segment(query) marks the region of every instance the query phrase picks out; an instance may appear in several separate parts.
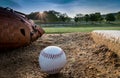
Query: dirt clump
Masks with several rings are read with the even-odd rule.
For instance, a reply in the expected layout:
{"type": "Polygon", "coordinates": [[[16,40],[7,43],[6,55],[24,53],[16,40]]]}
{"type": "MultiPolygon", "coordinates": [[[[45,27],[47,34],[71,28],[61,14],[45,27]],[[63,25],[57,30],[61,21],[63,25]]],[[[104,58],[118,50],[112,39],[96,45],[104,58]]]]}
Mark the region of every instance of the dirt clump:
{"type": "Polygon", "coordinates": [[[119,56],[112,51],[108,49],[108,47],[104,45],[97,45],[93,40],[90,33],[68,33],[64,34],[45,34],[40,38],[36,41],[34,42],[30,45],[26,47],[16,49],[11,51],[1,52],[0,53],[0,78],[120,78],[120,60],[119,56]],[[61,47],[64,51],[66,55],[67,59],[67,63],[63,69],[61,70],[59,74],[51,75],[49,75],[43,72],[41,72],[40,67],[38,62],[38,58],[41,50],[46,47],[52,45],[61,47]]]}

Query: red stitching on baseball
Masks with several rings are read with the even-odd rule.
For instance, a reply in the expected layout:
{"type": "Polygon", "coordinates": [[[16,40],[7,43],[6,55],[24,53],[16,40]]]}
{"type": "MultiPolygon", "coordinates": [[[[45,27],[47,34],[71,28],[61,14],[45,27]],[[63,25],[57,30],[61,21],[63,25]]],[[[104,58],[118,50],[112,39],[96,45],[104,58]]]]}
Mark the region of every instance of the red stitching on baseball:
{"type": "Polygon", "coordinates": [[[53,59],[57,58],[63,54],[63,51],[62,51],[58,54],[51,54],[45,53],[43,50],[41,54],[41,55],[49,59],[53,59]]]}

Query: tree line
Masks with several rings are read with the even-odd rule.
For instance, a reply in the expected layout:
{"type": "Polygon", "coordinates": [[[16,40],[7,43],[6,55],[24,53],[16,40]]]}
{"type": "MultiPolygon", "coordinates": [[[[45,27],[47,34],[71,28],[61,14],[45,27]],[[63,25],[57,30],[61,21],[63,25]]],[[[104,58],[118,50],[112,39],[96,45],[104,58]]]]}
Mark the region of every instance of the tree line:
{"type": "Polygon", "coordinates": [[[77,14],[74,19],[76,23],[77,22],[84,21],[89,22],[89,21],[93,23],[96,22],[102,23],[100,22],[105,21],[109,23],[116,20],[120,20],[120,12],[119,12],[115,15],[112,13],[110,13],[105,15],[101,15],[101,13],[99,12],[97,12],[95,13],[83,15],[81,14],[77,14]]]}
{"type": "Polygon", "coordinates": [[[44,11],[43,13],[37,12],[33,12],[27,15],[28,18],[31,19],[36,20],[40,20],[40,22],[44,23],[59,22],[59,23],[62,22],[62,23],[65,22],[72,22],[70,21],[74,22],[79,23],[77,22],[85,21],[87,23],[88,22],[92,22],[93,23],[97,22],[102,23],[100,22],[104,21],[109,23],[116,20],[120,20],[120,12],[116,13],[110,13],[105,15],[101,15],[101,13],[99,12],[94,13],[90,14],[84,14],[86,15],[80,14],[75,14],[77,15],[73,18],[70,18],[66,13],[62,13],[54,11],[55,10],[52,10],[48,11],[44,11]]]}
{"type": "Polygon", "coordinates": [[[54,11],[55,10],[52,10],[48,11],[44,11],[43,13],[37,12],[33,12],[26,16],[30,19],[37,20],[41,20],[39,21],[43,23],[50,22],[48,23],[53,22],[69,22],[71,18],[65,13],[62,14],[62,13],[54,11]]]}

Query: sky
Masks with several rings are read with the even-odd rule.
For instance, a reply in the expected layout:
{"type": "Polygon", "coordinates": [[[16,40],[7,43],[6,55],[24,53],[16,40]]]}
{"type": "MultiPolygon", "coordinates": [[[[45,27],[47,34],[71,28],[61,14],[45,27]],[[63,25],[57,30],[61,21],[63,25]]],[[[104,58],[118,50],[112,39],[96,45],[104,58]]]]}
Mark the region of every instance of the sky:
{"type": "Polygon", "coordinates": [[[0,6],[5,7],[9,7],[14,9],[15,10],[22,12],[26,14],[28,14],[32,12],[41,12],[45,11],[54,10],[58,12],[65,13],[67,13],[68,16],[73,17],[77,14],[81,13],[82,14],[88,14],[92,13],[99,12],[102,14],[104,14],[118,12],[120,11],[120,0],[0,0],[0,6]]]}

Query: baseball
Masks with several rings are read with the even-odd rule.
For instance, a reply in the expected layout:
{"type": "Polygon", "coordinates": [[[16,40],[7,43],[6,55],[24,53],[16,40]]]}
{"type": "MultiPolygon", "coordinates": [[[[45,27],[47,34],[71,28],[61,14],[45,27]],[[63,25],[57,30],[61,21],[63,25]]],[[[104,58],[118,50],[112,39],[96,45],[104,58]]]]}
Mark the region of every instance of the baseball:
{"type": "Polygon", "coordinates": [[[39,56],[39,64],[41,68],[41,71],[45,72],[49,74],[54,74],[59,73],[61,69],[65,66],[66,62],[66,56],[64,52],[60,47],[54,46],[49,46],[45,48],[41,51],[41,52],[39,56]]]}

